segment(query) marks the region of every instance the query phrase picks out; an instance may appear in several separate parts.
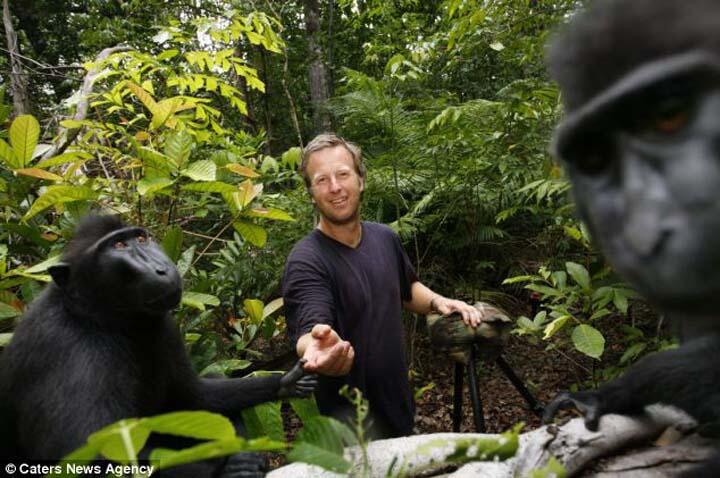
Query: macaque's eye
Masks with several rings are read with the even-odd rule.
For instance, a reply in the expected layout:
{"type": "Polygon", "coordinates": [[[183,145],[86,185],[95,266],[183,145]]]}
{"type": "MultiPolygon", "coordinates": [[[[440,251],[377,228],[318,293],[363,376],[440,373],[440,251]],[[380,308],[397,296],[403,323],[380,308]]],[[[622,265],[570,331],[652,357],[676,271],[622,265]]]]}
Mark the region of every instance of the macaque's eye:
{"type": "Polygon", "coordinates": [[[595,176],[603,173],[614,164],[615,153],[614,150],[615,144],[613,138],[597,131],[589,130],[568,149],[566,159],[581,173],[588,176],[595,176]]]}
{"type": "Polygon", "coordinates": [[[137,237],[137,241],[140,243],[145,243],[147,240],[146,236],[142,235],[140,235],[137,237]]]}
{"type": "Polygon", "coordinates": [[[123,241],[118,241],[114,243],[113,247],[116,249],[123,249],[127,247],[127,244],[123,241]]]}
{"type": "Polygon", "coordinates": [[[664,100],[659,104],[650,124],[647,125],[651,131],[661,134],[672,134],[677,132],[687,125],[691,116],[692,105],[688,98],[684,97],[672,97],[664,100]]]}

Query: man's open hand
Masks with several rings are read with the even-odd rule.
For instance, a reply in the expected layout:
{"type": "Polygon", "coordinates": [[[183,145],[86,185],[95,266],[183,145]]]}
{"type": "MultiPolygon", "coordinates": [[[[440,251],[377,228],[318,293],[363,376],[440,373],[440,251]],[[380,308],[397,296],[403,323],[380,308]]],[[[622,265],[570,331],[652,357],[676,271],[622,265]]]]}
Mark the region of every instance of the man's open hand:
{"type": "Polygon", "coordinates": [[[309,335],[305,340],[307,340],[305,351],[302,358],[306,360],[304,368],[307,372],[313,372],[330,376],[339,376],[346,375],[350,370],[352,366],[354,357],[354,350],[350,343],[341,339],[337,333],[328,325],[324,324],[317,324],[313,328],[309,335]]]}

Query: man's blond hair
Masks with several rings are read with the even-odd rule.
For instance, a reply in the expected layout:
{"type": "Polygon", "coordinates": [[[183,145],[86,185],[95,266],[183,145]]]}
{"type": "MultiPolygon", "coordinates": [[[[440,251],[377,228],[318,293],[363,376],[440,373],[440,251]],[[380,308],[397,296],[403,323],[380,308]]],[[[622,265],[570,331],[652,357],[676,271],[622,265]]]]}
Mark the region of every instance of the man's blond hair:
{"type": "Polygon", "coordinates": [[[364,179],[366,170],[363,162],[362,153],[360,147],[353,143],[348,141],[333,133],[321,133],[314,138],[303,148],[300,172],[303,178],[307,189],[311,188],[312,183],[307,171],[307,167],[310,156],[316,152],[328,148],[342,146],[349,152],[352,157],[356,173],[364,179]]]}

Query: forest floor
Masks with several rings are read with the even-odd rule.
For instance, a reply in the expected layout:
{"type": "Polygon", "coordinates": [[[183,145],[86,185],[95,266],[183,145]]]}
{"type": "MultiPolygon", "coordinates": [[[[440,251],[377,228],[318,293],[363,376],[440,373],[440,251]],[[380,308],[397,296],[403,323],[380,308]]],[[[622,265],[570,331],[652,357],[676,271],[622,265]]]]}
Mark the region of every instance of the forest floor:
{"type": "MultiPolygon", "coordinates": [[[[558,392],[577,387],[581,389],[591,387],[593,370],[598,378],[602,369],[616,366],[626,347],[623,343],[624,333],[621,326],[628,321],[615,316],[608,316],[603,319],[602,331],[606,339],[606,349],[601,361],[594,360],[575,351],[565,350],[546,350],[549,342],[533,340],[525,336],[510,335],[502,355],[537,400],[544,404],[548,403],[558,392]]],[[[433,386],[416,398],[416,431],[423,434],[452,431],[452,421],[454,378],[454,363],[448,355],[432,349],[427,334],[417,334],[413,367],[416,374],[414,381],[416,390],[432,382],[433,386]]],[[[478,368],[478,380],[487,433],[499,433],[509,430],[518,422],[525,422],[525,432],[539,427],[542,421],[535,415],[517,390],[494,362],[484,362],[478,368]]],[[[645,303],[637,302],[632,309],[636,325],[648,338],[656,333],[657,317],[645,303]]],[[[464,385],[463,419],[460,428],[460,432],[475,432],[467,378],[465,376],[464,385]]]]}

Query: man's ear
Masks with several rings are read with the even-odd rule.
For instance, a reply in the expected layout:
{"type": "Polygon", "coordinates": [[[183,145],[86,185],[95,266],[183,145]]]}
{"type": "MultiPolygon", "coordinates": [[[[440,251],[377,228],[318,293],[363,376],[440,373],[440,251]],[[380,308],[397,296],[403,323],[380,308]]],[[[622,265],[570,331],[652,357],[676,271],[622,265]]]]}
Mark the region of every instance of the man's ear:
{"type": "Polygon", "coordinates": [[[360,180],[359,187],[360,185],[359,191],[362,192],[364,191],[364,177],[359,177],[359,182],[360,180]]]}
{"type": "Polygon", "coordinates": [[[65,288],[68,282],[70,277],[71,269],[69,264],[65,262],[60,262],[55,265],[51,266],[48,270],[53,280],[61,289],[65,288]]]}

